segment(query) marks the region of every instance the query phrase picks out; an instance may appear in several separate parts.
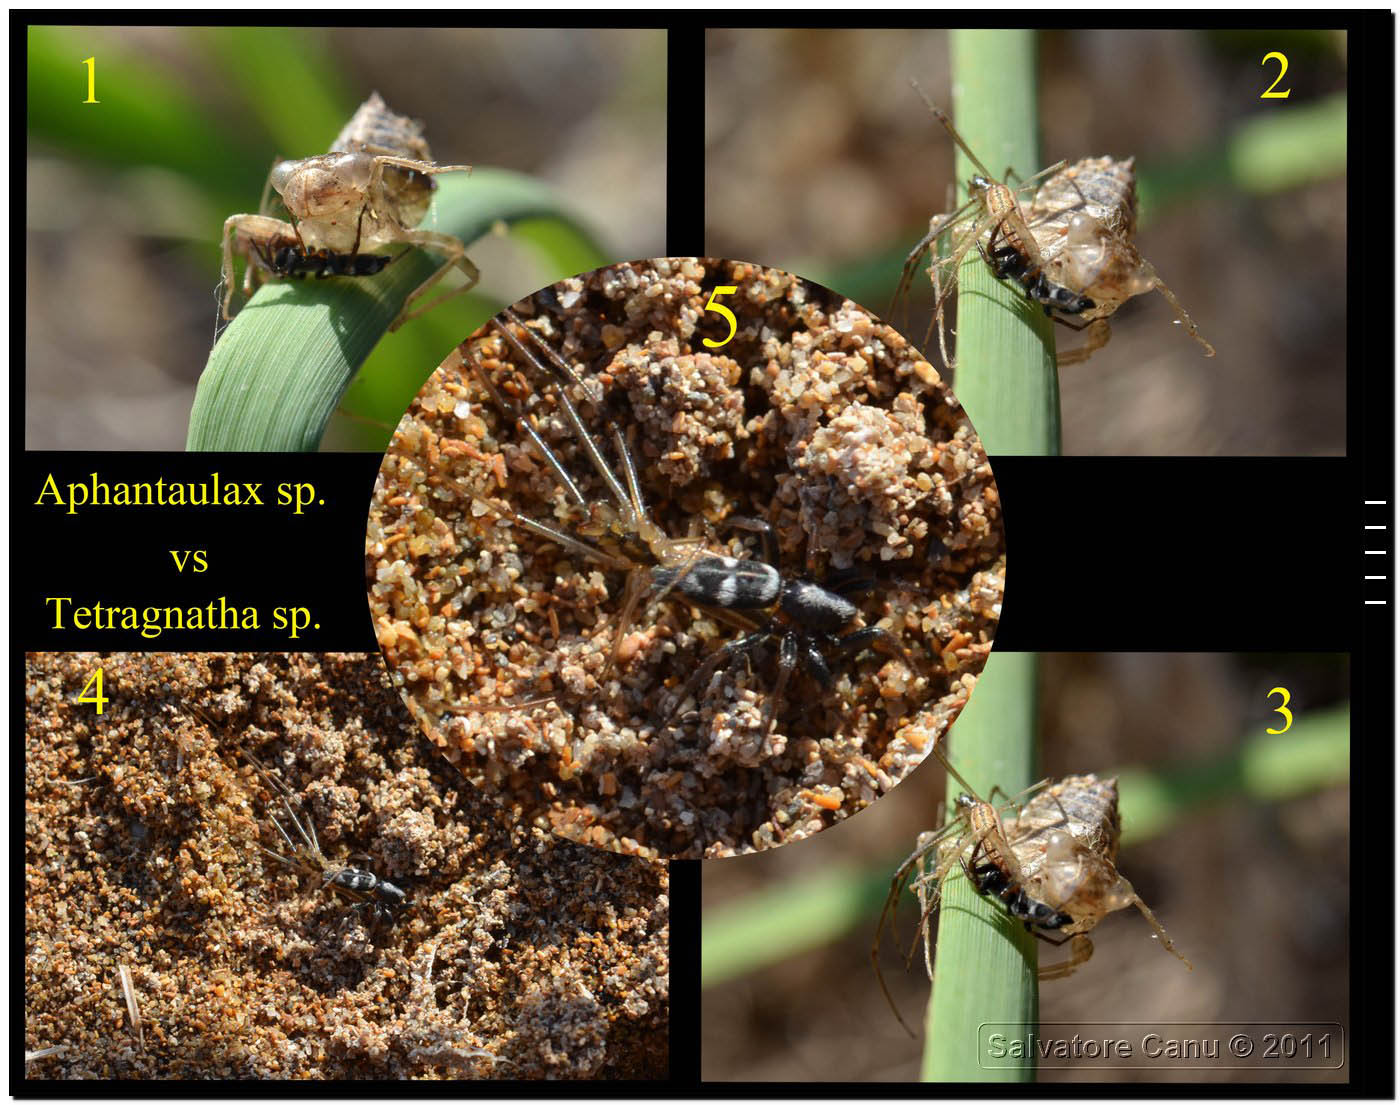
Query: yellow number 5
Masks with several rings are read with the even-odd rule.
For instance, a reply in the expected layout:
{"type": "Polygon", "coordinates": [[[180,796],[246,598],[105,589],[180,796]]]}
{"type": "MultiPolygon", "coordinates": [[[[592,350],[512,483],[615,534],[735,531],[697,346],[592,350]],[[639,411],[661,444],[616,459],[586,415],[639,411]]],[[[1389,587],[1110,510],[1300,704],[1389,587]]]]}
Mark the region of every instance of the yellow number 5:
{"type": "Polygon", "coordinates": [[[1289,98],[1292,89],[1286,89],[1278,92],[1274,91],[1282,80],[1288,68],[1288,60],[1283,53],[1275,51],[1265,55],[1260,63],[1265,65],[1272,59],[1277,59],[1280,64],[1280,73],[1268,90],[1262,93],[1260,98],[1289,98]]]}
{"type": "Polygon", "coordinates": [[[1270,696],[1276,693],[1283,695],[1283,704],[1273,710],[1283,715],[1285,719],[1285,723],[1282,729],[1266,729],[1266,733],[1273,735],[1279,735],[1288,731],[1292,724],[1293,716],[1287,705],[1291,697],[1288,691],[1282,687],[1277,687],[1268,692],[1270,696]]]}
{"type": "Polygon", "coordinates": [[[708,348],[717,349],[723,346],[733,339],[737,331],[737,320],[733,313],[725,306],[714,301],[718,296],[737,293],[737,286],[726,286],[722,285],[715,287],[705,308],[706,311],[715,311],[729,322],[729,333],[722,341],[715,341],[709,338],[702,339],[704,345],[708,348]]]}

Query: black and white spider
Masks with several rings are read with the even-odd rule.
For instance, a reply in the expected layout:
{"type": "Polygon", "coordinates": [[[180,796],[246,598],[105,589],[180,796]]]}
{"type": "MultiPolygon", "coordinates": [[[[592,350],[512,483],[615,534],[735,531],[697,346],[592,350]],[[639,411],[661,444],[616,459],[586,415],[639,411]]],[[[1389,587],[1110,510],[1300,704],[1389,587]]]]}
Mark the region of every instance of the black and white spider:
{"type": "MultiPolygon", "coordinates": [[[[609,665],[618,661],[618,650],[645,599],[651,606],[672,594],[744,630],[743,635],[716,649],[677,691],[667,725],[719,667],[772,643],[778,647],[777,674],[765,711],[764,732],[772,727],[775,709],[795,671],[800,668],[825,689],[833,684],[833,661],[872,648],[909,661],[895,634],[874,625],[851,628],[862,612],[848,596],[873,589],[875,580],[847,577],[829,585],[782,573],[777,537],[766,521],[730,516],[723,525],[759,534],[764,559],[743,559],[707,551],[702,537],[672,538],[652,519],[642,494],[637,468],[623,432],[615,423],[608,424],[621,475],[613,470],[569,395],[570,385],[593,395],[580,373],[509,310],[489,324],[523,358],[531,373],[553,385],[554,401],[589,463],[607,490],[606,500],[590,500],[520,407],[495,384],[481,362],[464,346],[462,356],[499,409],[534,448],[585,523],[587,537],[578,536],[470,492],[484,510],[606,568],[629,572],[609,665]],[[527,334],[543,355],[544,361],[521,340],[527,334]]],[[[466,713],[507,707],[463,706],[453,712],[466,713]]],[[[533,705],[548,700],[548,695],[515,705],[533,705]]]]}
{"type": "Polygon", "coordinates": [[[298,817],[291,805],[291,792],[274,774],[250,753],[244,752],[244,758],[279,796],[295,836],[273,815],[269,819],[290,851],[290,855],[264,848],[260,849],[267,855],[296,870],[323,877],[322,885],[328,887],[353,904],[352,909],[369,911],[375,921],[393,921],[397,909],[407,902],[405,890],[367,869],[333,863],[322,852],[313,823],[309,816],[298,817]]]}

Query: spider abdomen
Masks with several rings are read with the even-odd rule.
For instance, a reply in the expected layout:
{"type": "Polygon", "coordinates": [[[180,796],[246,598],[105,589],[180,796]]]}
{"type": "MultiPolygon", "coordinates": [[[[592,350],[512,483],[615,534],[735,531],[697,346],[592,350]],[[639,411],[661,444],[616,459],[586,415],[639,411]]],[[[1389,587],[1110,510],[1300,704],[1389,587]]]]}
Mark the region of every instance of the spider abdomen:
{"type": "Polygon", "coordinates": [[[763,561],[741,559],[725,556],[703,556],[687,567],[678,569],[654,567],[652,571],[654,586],[659,589],[672,586],[682,594],[700,604],[731,609],[761,609],[774,605],[783,591],[783,581],[777,569],[763,561]]]}

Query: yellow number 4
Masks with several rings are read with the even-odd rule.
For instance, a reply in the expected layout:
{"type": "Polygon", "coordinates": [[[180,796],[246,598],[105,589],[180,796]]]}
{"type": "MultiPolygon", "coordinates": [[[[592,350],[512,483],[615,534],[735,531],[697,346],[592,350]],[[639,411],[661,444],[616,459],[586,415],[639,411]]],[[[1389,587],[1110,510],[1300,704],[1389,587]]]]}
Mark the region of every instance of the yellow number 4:
{"type": "Polygon", "coordinates": [[[704,345],[708,348],[717,349],[723,346],[733,339],[737,331],[737,320],[733,313],[726,306],[715,302],[717,296],[737,293],[737,286],[726,286],[722,285],[715,287],[705,308],[706,311],[715,311],[729,322],[729,334],[720,342],[709,338],[702,339],[704,345]]]}
{"type": "Polygon", "coordinates": [[[100,666],[88,680],[76,701],[82,703],[92,703],[96,706],[96,714],[101,715],[108,699],[103,693],[103,670],[100,666]],[[91,688],[92,694],[88,693],[91,688]]]}
{"type": "Polygon", "coordinates": [[[1280,707],[1274,708],[1274,712],[1282,714],[1286,720],[1282,729],[1266,729],[1266,733],[1272,735],[1279,735],[1288,731],[1293,721],[1293,716],[1287,705],[1291,697],[1288,691],[1282,687],[1277,687],[1268,692],[1270,696],[1276,693],[1283,695],[1283,702],[1280,707]]]}

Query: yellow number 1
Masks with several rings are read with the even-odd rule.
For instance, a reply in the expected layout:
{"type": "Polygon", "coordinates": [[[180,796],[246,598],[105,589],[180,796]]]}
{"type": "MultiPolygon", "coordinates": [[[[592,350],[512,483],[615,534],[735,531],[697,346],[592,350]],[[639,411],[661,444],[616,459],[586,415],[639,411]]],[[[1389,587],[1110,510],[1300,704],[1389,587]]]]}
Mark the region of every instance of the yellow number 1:
{"type": "Polygon", "coordinates": [[[734,294],[738,290],[737,286],[716,286],[704,310],[714,311],[729,321],[729,334],[720,342],[709,338],[702,339],[704,345],[709,348],[716,349],[723,346],[733,339],[737,331],[737,320],[733,313],[725,306],[715,302],[716,298],[721,295],[734,294]]]}
{"type": "Polygon", "coordinates": [[[95,56],[83,60],[82,64],[88,67],[88,98],[81,103],[88,104],[95,104],[99,103],[95,94],[95,56]]]}
{"type": "Polygon", "coordinates": [[[1288,691],[1282,687],[1277,687],[1268,692],[1270,696],[1276,693],[1283,695],[1283,703],[1280,707],[1274,708],[1274,712],[1282,714],[1286,720],[1282,729],[1266,729],[1266,733],[1273,735],[1279,735],[1288,731],[1292,724],[1293,716],[1287,705],[1291,697],[1288,691]]]}

